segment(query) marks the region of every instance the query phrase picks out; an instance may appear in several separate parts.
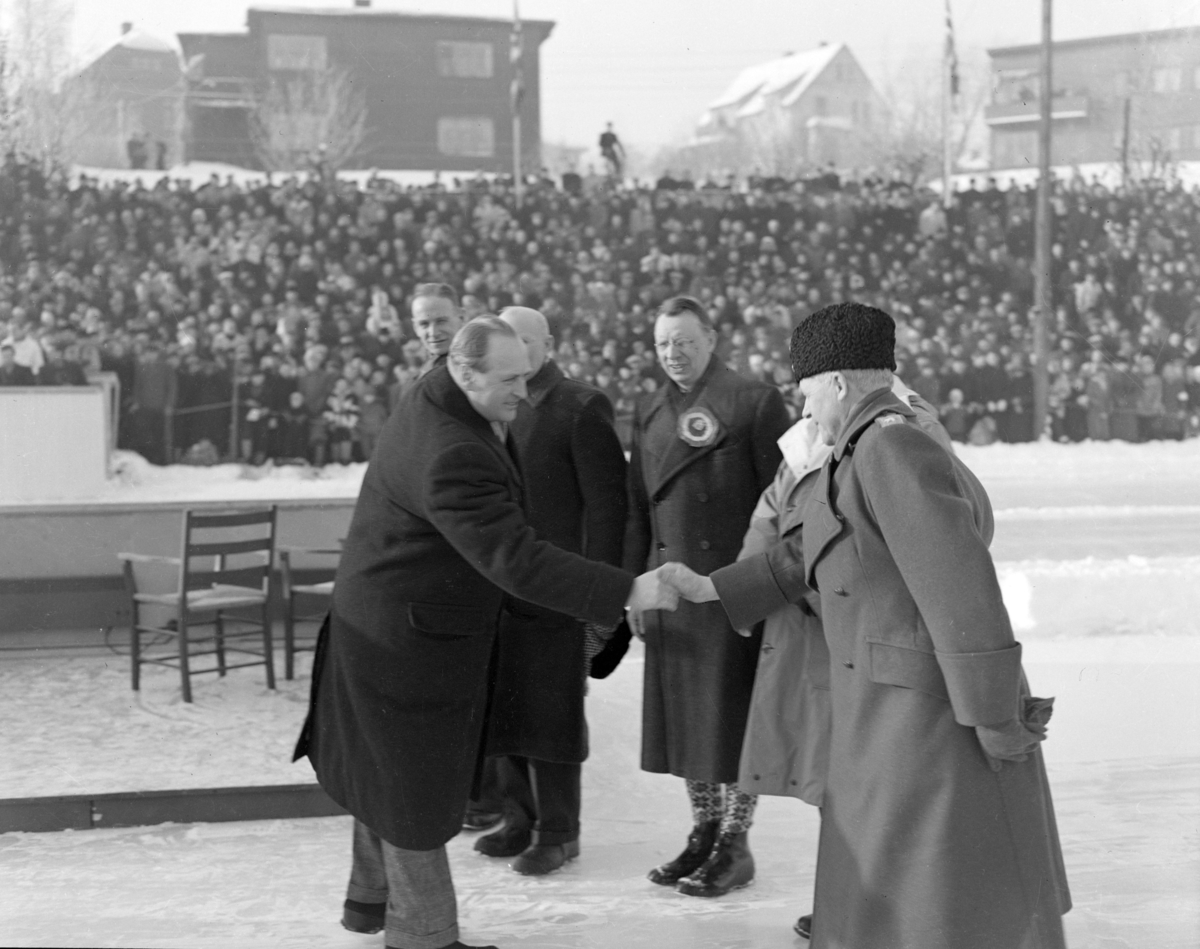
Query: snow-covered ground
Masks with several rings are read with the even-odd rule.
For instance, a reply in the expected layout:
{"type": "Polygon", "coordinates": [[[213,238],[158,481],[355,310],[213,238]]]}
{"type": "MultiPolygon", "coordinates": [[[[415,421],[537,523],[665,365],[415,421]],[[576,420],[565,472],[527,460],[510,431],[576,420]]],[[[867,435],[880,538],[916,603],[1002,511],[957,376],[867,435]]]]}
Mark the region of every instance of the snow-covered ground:
{"type": "MultiPolygon", "coordinates": [[[[1056,713],[1045,748],[1075,907],[1065,920],[1073,949],[1191,949],[1200,944],[1200,794],[1200,730],[1196,722],[1195,685],[1200,669],[1200,640],[1173,636],[1027,642],[1028,673],[1036,693],[1057,695],[1056,713]]],[[[646,882],[644,872],[678,852],[690,823],[681,780],[638,770],[642,658],[637,646],[611,678],[594,684],[589,702],[593,750],[584,772],[582,857],[548,878],[524,878],[473,852],[469,835],[450,842],[465,940],[516,949],[758,949],[802,945],[789,930],[796,916],[810,909],[817,827],[816,809],[790,799],[763,798],[751,838],[759,873],[754,886],[716,901],[693,900],[646,882]]],[[[110,946],[274,949],[383,947],[382,937],[352,936],[337,926],[348,869],[349,820],[332,818],[0,836],[0,944],[8,946],[110,946]]],[[[164,680],[151,682],[140,703],[131,700],[121,663],[75,658],[50,671],[50,686],[37,686],[35,664],[9,663],[0,690],[2,771],[61,768],[50,784],[73,791],[89,773],[100,791],[124,785],[120,763],[135,774],[137,787],[300,781],[311,772],[286,762],[303,713],[300,685],[267,694],[256,669],[199,684],[195,706],[183,706],[164,680]],[[30,691],[39,714],[22,713],[16,692],[30,691]],[[38,730],[14,745],[12,734],[28,726],[38,730]],[[46,704],[49,697],[70,707],[65,713],[46,704]]]]}
{"type": "MultiPolygon", "coordinates": [[[[1046,752],[1075,904],[1066,924],[1072,947],[1184,949],[1200,945],[1200,525],[1200,440],[1183,443],[995,446],[959,450],[987,487],[997,511],[994,554],[1034,692],[1058,697],[1046,752]]],[[[641,654],[637,644],[613,678],[594,684],[589,704],[594,754],[585,769],[583,858],[549,879],[525,879],[471,852],[469,837],[450,845],[466,939],[512,947],[760,947],[796,944],[789,925],[810,903],[817,814],[797,801],[764,799],[753,838],[760,880],[750,889],[715,902],[690,900],[644,882],[644,871],[677,851],[688,824],[681,781],[638,771],[641,654]]],[[[383,944],[341,932],[336,923],[348,860],[346,818],[0,836],[1,945],[346,947],[383,944]]],[[[0,661],[0,797],[303,782],[312,778],[308,764],[287,761],[304,712],[305,678],[266,691],[261,668],[196,681],[196,704],[183,705],[173,671],[150,668],[138,696],[129,690],[127,657],[95,654],[71,658],[32,657],[0,661]]],[[[356,496],[363,469],[155,469],[126,454],[100,503],[356,496]]]]}

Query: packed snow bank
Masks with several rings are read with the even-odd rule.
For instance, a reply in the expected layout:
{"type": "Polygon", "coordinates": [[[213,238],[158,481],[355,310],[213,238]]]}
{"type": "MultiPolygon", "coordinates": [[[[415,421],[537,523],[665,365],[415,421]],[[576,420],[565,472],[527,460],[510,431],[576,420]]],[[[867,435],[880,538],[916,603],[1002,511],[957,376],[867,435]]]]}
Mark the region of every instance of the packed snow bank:
{"type": "MultiPolygon", "coordinates": [[[[1163,488],[1170,489],[1175,504],[1200,506],[1200,438],[1181,442],[1154,442],[1137,445],[1123,442],[1087,442],[1069,445],[1050,443],[956,447],[959,455],[987,486],[996,508],[1123,507],[1164,506],[1163,488]]],[[[206,468],[177,465],[162,467],[152,465],[133,452],[117,451],[112,458],[111,475],[101,492],[81,500],[91,503],[133,503],[163,501],[260,500],[290,498],[355,498],[360,487],[365,464],[326,467],[226,464],[206,468]]]]}

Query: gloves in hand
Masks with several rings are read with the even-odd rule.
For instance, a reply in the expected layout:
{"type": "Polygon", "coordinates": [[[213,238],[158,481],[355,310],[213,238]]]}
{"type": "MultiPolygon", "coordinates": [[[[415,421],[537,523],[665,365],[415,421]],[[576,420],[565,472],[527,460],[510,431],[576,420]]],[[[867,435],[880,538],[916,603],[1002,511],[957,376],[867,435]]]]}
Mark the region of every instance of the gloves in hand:
{"type": "Polygon", "coordinates": [[[1047,724],[1052,714],[1053,700],[1026,696],[1023,701],[1021,718],[1016,718],[997,726],[976,726],[976,734],[993,771],[999,772],[1003,761],[1022,762],[1028,759],[1029,755],[1046,736],[1047,724]]]}

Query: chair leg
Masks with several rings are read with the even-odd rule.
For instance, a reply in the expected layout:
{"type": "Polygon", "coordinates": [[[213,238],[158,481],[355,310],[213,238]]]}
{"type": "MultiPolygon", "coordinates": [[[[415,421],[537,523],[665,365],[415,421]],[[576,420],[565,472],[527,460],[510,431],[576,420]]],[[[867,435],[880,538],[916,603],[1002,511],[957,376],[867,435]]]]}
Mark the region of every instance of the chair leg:
{"type": "Polygon", "coordinates": [[[130,643],[132,691],[140,691],[140,649],[139,618],[136,602],[132,609],[132,619],[130,629],[130,643]]]}
{"type": "Polygon", "coordinates": [[[295,641],[294,618],[294,604],[295,594],[291,594],[283,604],[285,613],[284,617],[285,679],[291,681],[294,677],[294,663],[295,641]]]}
{"type": "Polygon", "coordinates": [[[225,677],[227,672],[226,663],[224,633],[224,620],[221,611],[216,611],[214,621],[214,645],[217,659],[218,671],[219,677],[225,677]]]}
{"type": "Polygon", "coordinates": [[[185,703],[192,703],[192,693],[190,683],[190,669],[189,665],[187,619],[185,611],[181,608],[179,612],[178,625],[179,658],[182,683],[182,696],[185,703]]]}
{"type": "Polygon", "coordinates": [[[274,667],[273,642],[272,638],[270,604],[268,599],[262,606],[262,618],[264,653],[264,659],[266,670],[267,687],[271,690],[276,690],[274,667]]]}

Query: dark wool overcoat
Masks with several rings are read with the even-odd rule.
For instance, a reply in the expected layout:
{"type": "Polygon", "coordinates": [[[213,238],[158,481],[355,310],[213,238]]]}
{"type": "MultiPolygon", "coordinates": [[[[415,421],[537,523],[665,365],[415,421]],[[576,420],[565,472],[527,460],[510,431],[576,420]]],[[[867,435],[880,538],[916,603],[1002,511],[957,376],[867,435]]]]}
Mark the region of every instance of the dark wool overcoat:
{"type": "Polygon", "coordinates": [[[332,798],[384,839],[403,849],[432,850],[457,834],[482,751],[490,657],[504,601],[510,595],[595,622],[614,624],[620,617],[634,579],[622,570],[563,551],[536,537],[521,508],[521,478],[513,456],[442,367],[438,367],[407,393],[385,426],[365,476],[336,577],[331,618],[318,644],[308,718],[295,753],[309,756],[319,781],[332,798]]]}
{"type": "MultiPolygon", "coordinates": [[[[640,404],[635,414],[630,465],[630,523],[624,554],[630,570],[651,569],[669,561],[680,561],[704,575],[735,560],[759,496],[772,479],[781,458],[776,441],[790,425],[782,397],[776,388],[738,375],[713,359],[693,391],[684,398],[670,381],[640,404]],[[707,444],[693,446],[680,437],[679,417],[704,412],[716,423],[707,444]]],[[[734,634],[719,603],[694,604],[682,600],[677,611],[647,614],[644,682],[642,768],[652,772],[669,773],[695,780],[726,783],[737,781],[739,758],[761,638],[759,631],[747,639],[734,634]]]]}
{"type": "Polygon", "coordinates": [[[981,485],[963,464],[913,423],[914,411],[886,390],[878,390],[857,407],[818,478],[800,526],[770,550],[718,572],[712,577],[732,622],[740,628],[816,590],[830,657],[831,741],[818,856],[812,944],[815,949],[1059,949],[1064,946],[1061,916],[1071,905],[1042,753],[992,769],[973,728],[1020,717],[1027,688],[988,546],[993,526],[990,504],[981,485]]]}
{"type": "MultiPolygon", "coordinates": [[[[522,403],[510,430],[523,475],[526,519],[540,539],[593,560],[620,566],[627,510],[626,459],[614,429],[612,404],[599,389],[565,377],[554,363],[547,361],[528,383],[528,401],[522,403]]],[[[515,599],[508,602],[498,638],[494,689],[487,730],[487,753],[516,755],[564,763],[579,763],[587,759],[588,747],[584,702],[586,673],[583,624],[576,617],[515,599]]]]}

